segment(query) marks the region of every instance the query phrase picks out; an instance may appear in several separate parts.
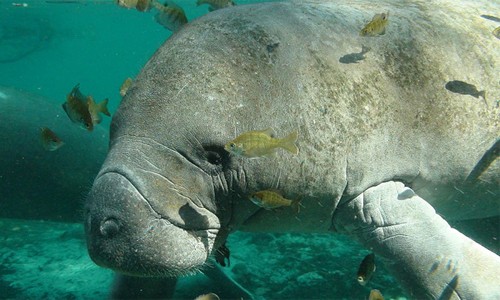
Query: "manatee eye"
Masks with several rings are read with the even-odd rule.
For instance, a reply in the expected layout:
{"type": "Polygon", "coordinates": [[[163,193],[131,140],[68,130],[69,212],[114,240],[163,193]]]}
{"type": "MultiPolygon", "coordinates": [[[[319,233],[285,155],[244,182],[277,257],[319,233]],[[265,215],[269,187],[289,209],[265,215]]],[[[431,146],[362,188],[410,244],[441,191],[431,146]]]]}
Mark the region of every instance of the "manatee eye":
{"type": "Polygon", "coordinates": [[[209,151],[207,152],[207,156],[206,158],[209,163],[214,165],[218,165],[222,163],[222,159],[223,160],[221,156],[218,152],[213,151],[209,151]]]}
{"type": "Polygon", "coordinates": [[[230,143],[230,147],[231,149],[235,149],[236,148],[236,144],[234,143],[230,143]]]}

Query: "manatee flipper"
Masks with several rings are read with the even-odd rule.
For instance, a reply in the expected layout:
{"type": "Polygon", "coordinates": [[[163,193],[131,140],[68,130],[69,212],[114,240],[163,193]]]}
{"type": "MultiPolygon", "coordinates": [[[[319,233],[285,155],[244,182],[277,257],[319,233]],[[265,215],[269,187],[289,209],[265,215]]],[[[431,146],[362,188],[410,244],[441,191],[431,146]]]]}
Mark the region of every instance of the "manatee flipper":
{"type": "Polygon", "coordinates": [[[214,290],[213,292],[215,293],[223,299],[253,299],[252,294],[227,275],[221,270],[219,266],[215,265],[215,266],[203,269],[203,273],[215,283],[217,284],[216,288],[220,288],[222,290],[214,290]]]}
{"type": "Polygon", "coordinates": [[[449,224],[437,214],[431,205],[417,195],[409,192],[402,183],[390,181],[371,187],[355,198],[340,204],[333,218],[333,227],[339,232],[349,234],[357,239],[366,247],[373,250],[378,256],[384,259],[385,264],[408,290],[411,296],[418,299],[422,298],[445,299],[455,298],[466,299],[500,299],[500,287],[497,282],[500,265],[500,257],[475,242],[449,226],[449,224]]]}
{"type": "Polygon", "coordinates": [[[177,281],[177,278],[158,278],[138,277],[134,277],[120,274],[116,274],[115,277],[112,288],[111,299],[171,299],[174,293],[177,281]]]}
{"type": "MultiPolygon", "coordinates": [[[[175,291],[177,282],[177,278],[162,278],[134,277],[116,273],[112,288],[111,299],[171,299],[175,291]]],[[[225,274],[218,266],[208,268],[204,269],[203,273],[214,282],[214,292],[224,299],[253,299],[251,293],[225,274]]]]}

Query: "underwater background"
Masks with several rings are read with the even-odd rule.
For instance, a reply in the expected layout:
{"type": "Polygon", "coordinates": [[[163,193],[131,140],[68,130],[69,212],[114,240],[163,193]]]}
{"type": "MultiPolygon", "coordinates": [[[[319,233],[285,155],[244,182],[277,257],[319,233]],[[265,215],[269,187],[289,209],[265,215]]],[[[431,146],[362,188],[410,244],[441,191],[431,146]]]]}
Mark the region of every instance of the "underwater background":
{"type": "MultiPolygon", "coordinates": [[[[70,90],[79,82],[82,93],[93,95],[96,100],[109,99],[108,107],[112,115],[116,111],[121,99],[119,92],[122,82],[129,77],[134,78],[160,45],[170,36],[171,32],[154,21],[155,12],[141,12],[120,7],[112,1],[86,1],[0,0],[0,121],[0,299],[103,299],[109,295],[113,272],[96,266],[88,257],[81,223],[83,202],[86,194],[105,157],[107,146],[107,134],[111,118],[107,118],[91,133],[80,129],[69,121],[61,106],[70,90]],[[38,140],[39,126],[50,126],[65,133],[65,146],[54,152],[44,151],[38,140]]],[[[407,299],[405,293],[379,261],[373,279],[365,286],[359,285],[355,277],[360,261],[370,252],[345,236],[329,234],[262,234],[238,232],[230,236],[227,243],[231,250],[231,265],[224,270],[259,299],[366,299],[371,289],[380,289],[386,299],[407,299]]],[[[499,217],[451,224],[498,254],[499,244],[496,238],[499,228],[499,217]]],[[[217,291],[218,287],[202,275],[181,279],[175,299],[192,299],[200,294],[217,291]]],[[[189,21],[208,13],[207,6],[196,6],[196,0],[176,0],[177,4],[183,7],[189,21]]],[[[268,1],[254,1],[236,0],[238,5],[268,1]]]]}

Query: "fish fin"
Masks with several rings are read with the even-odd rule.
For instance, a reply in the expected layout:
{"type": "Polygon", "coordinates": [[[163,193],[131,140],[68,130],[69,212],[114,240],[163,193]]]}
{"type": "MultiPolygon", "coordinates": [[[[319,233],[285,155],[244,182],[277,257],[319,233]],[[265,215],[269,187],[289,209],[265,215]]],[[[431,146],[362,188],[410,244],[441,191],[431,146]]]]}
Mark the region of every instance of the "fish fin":
{"type": "Polygon", "coordinates": [[[163,4],[159,3],[161,2],[156,1],[152,1],[152,7],[153,7],[158,10],[160,10],[164,7],[163,4]]]}
{"type": "Polygon", "coordinates": [[[90,115],[92,124],[98,124],[102,121],[99,115],[99,108],[97,104],[95,102],[92,96],[88,96],[87,99],[87,103],[88,111],[90,115]]]}
{"type": "Polygon", "coordinates": [[[107,107],[108,102],[109,102],[108,98],[105,99],[101,101],[101,102],[97,104],[97,110],[108,116],[111,116],[107,107]]]}
{"type": "Polygon", "coordinates": [[[296,214],[299,214],[300,212],[300,207],[302,206],[301,203],[302,197],[300,197],[292,201],[291,206],[296,212],[296,214]]]}
{"type": "MultiPolygon", "coordinates": [[[[88,96],[87,99],[87,104],[89,108],[97,106],[96,105],[96,104],[92,96],[88,96]]],[[[90,109],[89,110],[90,112],[90,109]]]]}
{"type": "Polygon", "coordinates": [[[382,19],[383,15],[382,13],[378,13],[380,14],[375,14],[372,19],[372,21],[374,21],[382,19]]]}
{"type": "MultiPolygon", "coordinates": [[[[275,159],[277,156],[276,151],[271,151],[267,153],[262,155],[262,157],[273,159],[275,159]]],[[[258,158],[260,157],[258,157],[254,157],[252,158],[249,159],[258,158]]]]}
{"type": "Polygon", "coordinates": [[[477,95],[479,96],[477,97],[482,97],[484,101],[486,106],[488,106],[488,104],[486,98],[486,92],[484,89],[483,91],[479,91],[477,95]]]}
{"type": "Polygon", "coordinates": [[[77,99],[81,101],[82,101],[86,98],[81,92],[79,88],[80,87],[80,83],[79,83],[77,84],[76,84],[74,88],[73,88],[71,92],[71,96],[72,96],[77,99]]]}
{"type": "Polygon", "coordinates": [[[262,133],[267,135],[271,137],[274,136],[274,130],[271,128],[267,128],[263,130],[257,130],[256,132],[262,133]]]}
{"type": "Polygon", "coordinates": [[[361,53],[362,55],[368,53],[371,49],[370,47],[363,45],[362,46],[361,53]]]}
{"type": "Polygon", "coordinates": [[[165,8],[166,7],[169,7],[174,8],[180,10],[184,12],[184,11],[181,6],[180,6],[174,2],[170,0],[166,0],[164,3],[165,8]]]}
{"type": "Polygon", "coordinates": [[[205,3],[204,2],[203,0],[202,0],[197,0],[196,5],[199,6],[205,3]]]}
{"type": "Polygon", "coordinates": [[[281,139],[280,139],[279,143],[282,148],[293,154],[298,154],[299,152],[299,150],[295,143],[297,140],[298,136],[298,132],[296,131],[294,131],[287,136],[281,139]]]}

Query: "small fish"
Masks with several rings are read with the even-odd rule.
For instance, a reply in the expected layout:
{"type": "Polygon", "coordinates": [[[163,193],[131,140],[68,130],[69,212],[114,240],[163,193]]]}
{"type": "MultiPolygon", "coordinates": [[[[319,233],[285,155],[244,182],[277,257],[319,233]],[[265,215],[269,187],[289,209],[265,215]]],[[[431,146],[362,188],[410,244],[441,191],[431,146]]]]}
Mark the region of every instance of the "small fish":
{"type": "Polygon", "coordinates": [[[154,6],[160,11],[156,14],[155,19],[156,21],[167,29],[173,32],[177,31],[180,28],[188,22],[187,18],[183,9],[172,1],[166,1],[164,5],[154,2],[154,6]]]}
{"type": "Polygon", "coordinates": [[[107,98],[102,101],[99,103],[95,103],[92,96],[87,96],[88,109],[92,119],[92,123],[95,125],[101,123],[102,120],[99,114],[100,113],[102,113],[108,116],[110,116],[110,114],[107,108],[108,100],[107,98]]]}
{"type": "Polygon", "coordinates": [[[496,28],[492,31],[492,32],[494,36],[498,39],[500,39],[500,26],[496,28]]]}
{"type": "Polygon", "coordinates": [[[117,0],[115,1],[119,6],[127,8],[134,8],[134,6],[137,10],[142,12],[147,11],[151,9],[152,0],[117,0]]]}
{"type": "Polygon", "coordinates": [[[372,253],[365,256],[365,257],[362,261],[359,267],[357,274],[357,280],[362,286],[366,285],[366,284],[371,278],[376,269],[375,262],[375,257],[374,253],[372,253]]]}
{"type": "Polygon", "coordinates": [[[77,84],[68,95],[65,103],[62,104],[63,108],[72,122],[79,124],[85,129],[89,131],[93,130],[94,125],[99,124],[101,120],[99,113],[102,113],[108,116],[111,116],[107,108],[108,100],[109,99],[105,99],[101,102],[97,104],[94,101],[92,96],[86,96],[81,93],[79,89],[79,84],[77,84]]]}
{"type": "Polygon", "coordinates": [[[362,47],[361,52],[357,53],[353,53],[347,54],[341,57],[339,60],[340,63],[348,64],[353,63],[357,63],[365,59],[365,56],[363,56],[371,50],[371,49],[362,45],[362,47]]]}
{"type": "Polygon", "coordinates": [[[54,151],[58,149],[64,145],[64,143],[53,131],[46,127],[41,127],[40,130],[40,137],[41,143],[44,149],[48,151],[54,151]]]}
{"type": "Polygon", "coordinates": [[[209,6],[209,10],[210,12],[215,10],[224,8],[236,5],[236,4],[234,1],[230,0],[197,0],[197,6],[203,5],[204,4],[208,4],[209,6]]]}
{"type": "Polygon", "coordinates": [[[93,122],[92,117],[89,111],[87,98],[83,96],[79,90],[79,84],[77,84],[67,96],[66,102],[62,104],[63,108],[72,122],[79,124],[85,129],[89,131],[93,131],[93,122]]]}
{"type": "Polygon", "coordinates": [[[282,148],[293,154],[298,154],[299,150],[295,143],[299,134],[295,131],[291,133],[287,136],[281,139],[271,137],[272,129],[265,129],[267,130],[255,131],[250,131],[242,134],[229,142],[224,146],[225,150],[232,154],[247,157],[258,157],[273,154],[277,148],[282,148]]]}
{"type": "Polygon", "coordinates": [[[384,300],[384,298],[380,291],[376,289],[372,289],[370,292],[368,300],[384,300]]]}
{"type": "Polygon", "coordinates": [[[300,200],[290,200],[285,198],[277,192],[270,190],[264,190],[262,191],[256,192],[250,195],[249,199],[255,204],[267,210],[275,209],[280,207],[289,206],[293,208],[298,212],[300,208],[300,200]]]}
{"type": "Polygon", "coordinates": [[[454,93],[456,93],[464,95],[468,95],[472,96],[476,98],[482,97],[483,98],[486,105],[487,105],[486,98],[486,93],[483,89],[483,91],[478,91],[476,87],[474,85],[461,81],[457,80],[453,80],[446,83],[445,88],[450,91],[454,93]]]}
{"type": "Polygon", "coordinates": [[[138,1],[139,0],[116,0],[115,3],[122,7],[128,8],[132,8],[136,6],[138,1]]]}
{"type": "Polygon", "coordinates": [[[131,86],[133,82],[133,81],[130,77],[126,79],[125,80],[122,84],[120,88],[120,94],[123,98],[124,97],[131,86]]]}
{"type": "Polygon", "coordinates": [[[386,30],[386,27],[388,23],[389,12],[386,13],[376,14],[369,23],[364,26],[364,28],[359,32],[360,36],[364,36],[373,37],[380,35],[384,35],[386,30]]]}
{"type": "Polygon", "coordinates": [[[199,296],[194,299],[195,300],[220,300],[220,299],[216,294],[212,293],[207,293],[209,294],[204,294],[199,296]]]}
{"type": "Polygon", "coordinates": [[[480,16],[483,18],[497,22],[500,22],[500,18],[494,16],[488,15],[484,15],[484,14],[480,16]]]}
{"type": "Polygon", "coordinates": [[[152,1],[150,0],[138,0],[136,6],[136,10],[143,12],[147,11],[151,9],[151,5],[152,1]]]}

